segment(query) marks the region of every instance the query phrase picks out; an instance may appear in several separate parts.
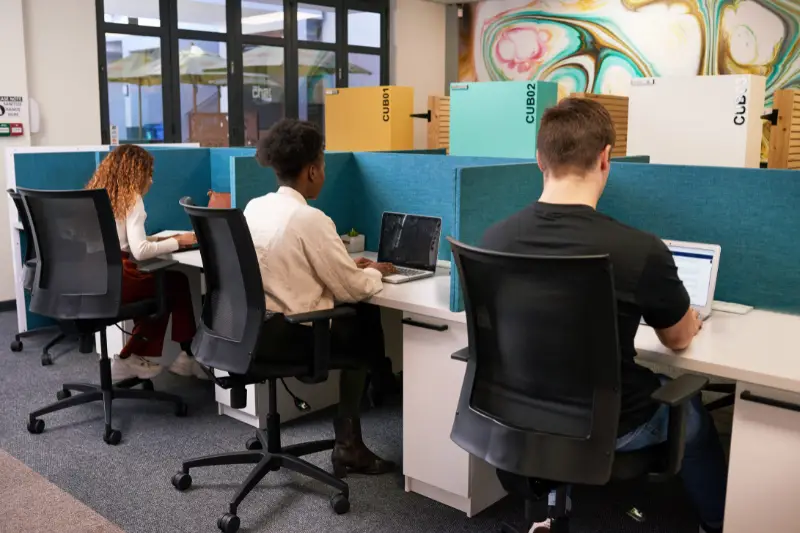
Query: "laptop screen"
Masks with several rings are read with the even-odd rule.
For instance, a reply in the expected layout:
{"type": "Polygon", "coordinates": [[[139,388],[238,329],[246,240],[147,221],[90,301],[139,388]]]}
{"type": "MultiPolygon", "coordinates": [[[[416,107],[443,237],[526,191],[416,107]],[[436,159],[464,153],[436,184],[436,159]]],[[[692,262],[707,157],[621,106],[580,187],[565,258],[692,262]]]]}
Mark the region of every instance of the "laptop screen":
{"type": "Polygon", "coordinates": [[[378,257],[378,262],[389,262],[397,266],[431,271],[435,271],[438,256],[439,242],[441,230],[441,219],[437,218],[395,213],[384,213],[381,228],[381,233],[378,257]]]}
{"type": "Polygon", "coordinates": [[[688,293],[693,307],[706,307],[708,300],[713,268],[714,250],[699,248],[690,248],[678,246],[669,246],[678,270],[679,277],[683,282],[688,293]]]}

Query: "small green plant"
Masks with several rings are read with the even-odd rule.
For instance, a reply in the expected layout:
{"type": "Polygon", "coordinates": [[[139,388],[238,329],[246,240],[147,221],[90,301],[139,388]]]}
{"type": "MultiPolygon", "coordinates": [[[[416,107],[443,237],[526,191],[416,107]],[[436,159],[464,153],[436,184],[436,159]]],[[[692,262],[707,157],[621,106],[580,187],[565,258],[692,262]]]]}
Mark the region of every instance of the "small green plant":
{"type": "Polygon", "coordinates": [[[356,228],[352,228],[348,233],[347,235],[351,237],[355,237],[359,235],[359,233],[354,229],[356,228]]]}

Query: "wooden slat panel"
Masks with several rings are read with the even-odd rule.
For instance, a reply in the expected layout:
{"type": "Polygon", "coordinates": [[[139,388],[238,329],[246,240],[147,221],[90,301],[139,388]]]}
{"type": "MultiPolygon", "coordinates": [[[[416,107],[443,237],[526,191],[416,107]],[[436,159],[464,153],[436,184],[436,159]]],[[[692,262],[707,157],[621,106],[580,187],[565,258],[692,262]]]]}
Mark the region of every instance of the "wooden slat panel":
{"type": "Polygon", "coordinates": [[[428,99],[428,108],[431,113],[431,120],[428,125],[428,148],[433,149],[444,148],[449,150],[449,142],[450,104],[449,97],[431,95],[428,99]]]}

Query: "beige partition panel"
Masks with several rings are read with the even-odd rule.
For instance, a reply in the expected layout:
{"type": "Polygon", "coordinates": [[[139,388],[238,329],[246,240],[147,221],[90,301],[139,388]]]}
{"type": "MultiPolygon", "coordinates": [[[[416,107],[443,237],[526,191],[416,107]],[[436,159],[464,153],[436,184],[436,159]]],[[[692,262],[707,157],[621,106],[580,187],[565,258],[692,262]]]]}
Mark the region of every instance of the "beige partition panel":
{"type": "Polygon", "coordinates": [[[620,96],[586,93],[575,93],[570,96],[581,98],[588,98],[596,101],[605,107],[611,115],[616,133],[616,142],[611,154],[612,157],[627,156],[628,111],[628,97],[620,96]]]}
{"type": "Polygon", "coordinates": [[[449,151],[450,129],[450,98],[442,96],[429,96],[428,103],[428,108],[431,114],[431,118],[428,127],[428,149],[435,149],[444,148],[449,151]]]}
{"type": "Polygon", "coordinates": [[[777,112],[777,124],[772,127],[770,133],[770,143],[768,163],[768,168],[783,169],[800,169],[800,90],[777,90],[774,95],[773,110],[777,112]]]}

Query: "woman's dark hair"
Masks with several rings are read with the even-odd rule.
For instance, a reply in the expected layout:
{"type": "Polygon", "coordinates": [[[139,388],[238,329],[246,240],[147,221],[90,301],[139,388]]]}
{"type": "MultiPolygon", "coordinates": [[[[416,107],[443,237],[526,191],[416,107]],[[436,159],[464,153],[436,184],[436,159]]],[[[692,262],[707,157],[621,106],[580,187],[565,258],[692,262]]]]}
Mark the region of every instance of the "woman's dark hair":
{"type": "Polygon", "coordinates": [[[315,163],[324,149],[324,137],[319,127],[314,123],[292,119],[284,119],[273,126],[264,137],[259,140],[255,157],[261,166],[273,168],[280,179],[286,182],[293,182],[307,165],[315,163]]]}

